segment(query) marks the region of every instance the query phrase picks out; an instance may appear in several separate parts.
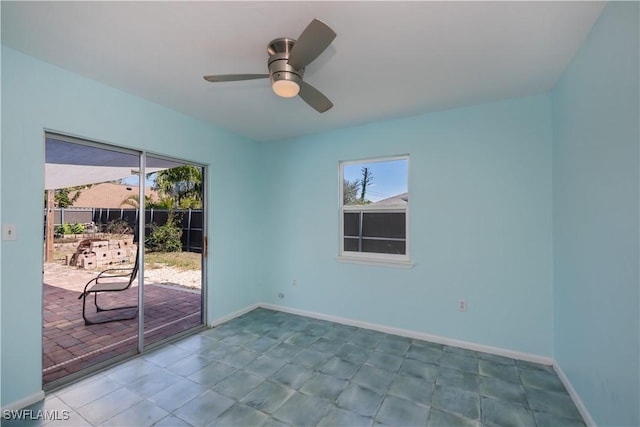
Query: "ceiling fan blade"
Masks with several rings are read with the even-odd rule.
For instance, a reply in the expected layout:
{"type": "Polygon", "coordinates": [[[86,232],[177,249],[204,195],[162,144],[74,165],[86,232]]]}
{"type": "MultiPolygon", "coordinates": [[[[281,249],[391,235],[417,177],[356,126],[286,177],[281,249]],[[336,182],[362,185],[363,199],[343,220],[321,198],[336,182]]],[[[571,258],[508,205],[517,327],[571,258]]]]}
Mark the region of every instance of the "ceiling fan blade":
{"type": "Polygon", "coordinates": [[[333,104],[328,98],[315,88],[306,82],[302,81],[300,85],[300,90],[299,95],[306,103],[319,112],[322,113],[332,108],[333,104]]]}
{"type": "Polygon", "coordinates": [[[323,22],[315,18],[305,29],[294,44],[288,59],[288,64],[296,70],[300,70],[313,61],[329,46],[336,36],[335,32],[323,22]]]}
{"type": "Polygon", "coordinates": [[[257,79],[265,78],[269,78],[269,74],[228,74],[226,75],[212,75],[204,76],[204,79],[210,82],[224,82],[237,81],[257,79]]]}

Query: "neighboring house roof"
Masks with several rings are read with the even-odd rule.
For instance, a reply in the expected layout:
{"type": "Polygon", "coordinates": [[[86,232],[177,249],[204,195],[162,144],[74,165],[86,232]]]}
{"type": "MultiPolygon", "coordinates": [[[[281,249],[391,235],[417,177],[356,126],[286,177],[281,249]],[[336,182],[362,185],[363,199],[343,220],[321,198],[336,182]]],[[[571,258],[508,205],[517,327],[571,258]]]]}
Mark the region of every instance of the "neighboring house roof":
{"type": "Polygon", "coordinates": [[[408,193],[406,192],[399,194],[372,203],[371,205],[381,206],[394,205],[396,206],[402,204],[408,204],[408,193]]]}
{"type": "MultiPolygon", "coordinates": [[[[132,196],[139,194],[139,187],[135,186],[109,183],[102,183],[100,184],[95,184],[89,188],[80,190],[80,195],[77,201],[73,203],[72,207],[95,208],[131,208],[134,206],[126,205],[122,205],[123,201],[132,196]]],[[[159,199],[157,192],[149,188],[145,188],[145,194],[155,200],[159,199]]],[[[75,191],[69,194],[70,199],[75,195],[75,191]]]]}

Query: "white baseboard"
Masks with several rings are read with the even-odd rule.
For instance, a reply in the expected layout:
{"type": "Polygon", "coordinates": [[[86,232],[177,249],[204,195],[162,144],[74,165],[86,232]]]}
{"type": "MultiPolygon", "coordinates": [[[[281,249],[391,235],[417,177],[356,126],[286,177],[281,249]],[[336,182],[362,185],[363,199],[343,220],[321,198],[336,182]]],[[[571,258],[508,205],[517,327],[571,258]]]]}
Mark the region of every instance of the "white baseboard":
{"type": "Polygon", "coordinates": [[[14,402],[13,402],[2,408],[2,411],[13,411],[22,409],[40,401],[44,399],[45,395],[44,391],[40,390],[40,391],[14,402]]]}
{"type": "Polygon", "coordinates": [[[588,427],[596,427],[597,425],[591,416],[589,412],[576,391],[571,384],[568,378],[563,371],[557,362],[554,361],[553,367],[558,376],[567,390],[569,394],[576,406],[582,417],[584,421],[588,427]]]}
{"type": "MultiPolygon", "coordinates": [[[[256,303],[208,323],[209,327],[214,327],[247,313],[257,308],[261,308],[284,312],[298,315],[376,331],[458,347],[541,364],[552,365],[576,406],[588,427],[596,427],[596,424],[569,380],[555,360],[548,357],[514,351],[506,349],[438,336],[410,330],[393,327],[310,311],[298,309],[267,303],[256,303]]],[[[2,408],[2,410],[19,410],[45,399],[44,391],[40,391],[17,401],[13,402],[2,408]]]]}
{"type": "Polygon", "coordinates": [[[258,303],[248,306],[230,314],[214,320],[208,323],[208,327],[214,327],[231,320],[242,315],[262,306],[258,303]]]}
{"type": "Polygon", "coordinates": [[[553,365],[554,361],[552,358],[495,347],[433,335],[421,332],[398,328],[336,316],[298,309],[267,303],[258,303],[257,306],[267,309],[275,310],[317,319],[321,320],[325,320],[341,324],[363,328],[396,335],[428,341],[440,344],[458,347],[492,354],[546,365],[553,365]]]}

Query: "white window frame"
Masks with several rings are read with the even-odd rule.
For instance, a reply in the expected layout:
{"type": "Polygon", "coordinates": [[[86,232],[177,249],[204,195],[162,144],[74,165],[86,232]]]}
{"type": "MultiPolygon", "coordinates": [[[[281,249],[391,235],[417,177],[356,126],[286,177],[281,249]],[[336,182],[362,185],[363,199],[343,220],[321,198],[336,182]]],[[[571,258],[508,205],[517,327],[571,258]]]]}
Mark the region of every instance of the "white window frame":
{"type": "Polygon", "coordinates": [[[410,166],[409,155],[398,155],[394,156],[362,159],[360,160],[340,161],[338,165],[339,173],[339,206],[338,210],[339,222],[339,254],[335,259],[340,262],[406,268],[412,268],[413,264],[410,257],[410,213],[410,199],[409,170],[410,166]],[[396,160],[407,160],[407,193],[409,196],[409,201],[406,205],[377,207],[373,206],[343,206],[344,197],[343,193],[344,171],[345,166],[388,161],[393,161],[396,160]],[[383,210],[389,212],[405,212],[405,230],[406,234],[405,247],[405,254],[389,254],[369,252],[344,251],[344,213],[351,211],[364,211],[370,211],[383,210]]]}

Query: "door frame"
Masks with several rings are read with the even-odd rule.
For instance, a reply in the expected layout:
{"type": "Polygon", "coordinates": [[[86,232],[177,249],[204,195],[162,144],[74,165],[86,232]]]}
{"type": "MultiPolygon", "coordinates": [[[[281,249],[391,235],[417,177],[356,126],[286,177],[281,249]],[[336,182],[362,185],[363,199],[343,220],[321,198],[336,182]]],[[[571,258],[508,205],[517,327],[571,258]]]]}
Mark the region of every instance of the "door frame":
{"type": "MultiPolygon", "coordinates": [[[[73,144],[138,156],[139,161],[138,170],[140,178],[139,183],[138,243],[137,254],[139,265],[139,270],[137,279],[138,289],[138,326],[137,330],[138,338],[136,347],[112,358],[95,364],[45,384],[43,379],[43,390],[48,391],[52,390],[98,372],[109,367],[116,365],[187,335],[200,331],[206,327],[208,319],[206,300],[208,292],[208,266],[209,200],[208,193],[209,165],[145,150],[125,147],[106,142],[73,135],[45,128],[43,132],[43,148],[46,153],[46,142],[49,137],[73,144]],[[203,247],[201,257],[200,318],[200,325],[153,343],[145,345],[144,337],[144,243],[146,230],[145,217],[146,163],[147,157],[175,162],[202,168],[202,194],[203,204],[202,233],[203,247]]],[[[42,310],[44,310],[44,288],[42,288],[42,310]]],[[[42,263],[45,260],[43,248],[42,263]]],[[[41,351],[44,355],[44,346],[41,351]]]]}

